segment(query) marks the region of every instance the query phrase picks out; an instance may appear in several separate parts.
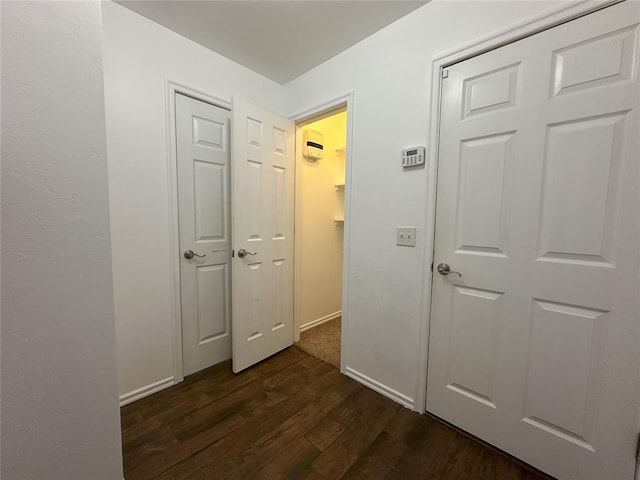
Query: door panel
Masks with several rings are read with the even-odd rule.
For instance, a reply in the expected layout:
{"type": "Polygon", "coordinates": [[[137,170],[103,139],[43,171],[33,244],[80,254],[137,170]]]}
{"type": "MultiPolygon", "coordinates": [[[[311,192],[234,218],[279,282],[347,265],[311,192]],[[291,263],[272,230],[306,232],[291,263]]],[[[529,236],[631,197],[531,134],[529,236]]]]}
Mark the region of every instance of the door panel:
{"type": "Polygon", "coordinates": [[[631,80],[633,70],[635,47],[634,42],[637,42],[637,31],[636,26],[610,32],[582,43],[568,46],[554,52],[553,61],[553,95],[562,95],[618,82],[631,80]]]}
{"type": "Polygon", "coordinates": [[[556,303],[534,300],[532,304],[530,348],[528,354],[528,365],[524,417],[524,421],[543,429],[593,451],[591,443],[594,424],[598,381],[597,368],[601,361],[600,356],[603,329],[608,320],[605,312],[556,303]],[[553,385],[553,392],[547,392],[547,385],[553,385]],[[571,345],[571,349],[567,349],[566,345],[571,345]]]}
{"type": "Polygon", "coordinates": [[[227,166],[203,161],[195,160],[193,166],[195,197],[198,201],[195,202],[196,242],[203,242],[218,240],[224,240],[226,236],[226,214],[225,210],[228,206],[225,197],[225,192],[228,173],[227,166]]]}
{"type": "Polygon", "coordinates": [[[614,221],[617,210],[620,168],[620,158],[626,114],[616,114],[576,120],[566,123],[548,126],[542,193],[541,224],[540,230],[539,258],[561,262],[580,260],[585,262],[610,263],[613,245],[614,221]],[[576,181],[577,173],[581,177],[576,181]]]}
{"type": "Polygon", "coordinates": [[[640,347],[638,175],[638,37],[640,13],[636,3],[625,2],[449,67],[443,82],[434,264],[445,262],[464,276],[434,274],[430,335],[427,410],[561,479],[632,479],[635,468],[635,450],[640,414],[640,347]]]}
{"type": "Polygon", "coordinates": [[[454,287],[453,296],[451,322],[451,341],[449,354],[450,370],[448,377],[448,388],[495,409],[494,378],[495,363],[492,353],[497,346],[497,335],[500,331],[499,305],[503,294],[474,288],[454,287]]]}
{"type": "Polygon", "coordinates": [[[236,255],[233,261],[233,371],[238,372],[291,345],[293,341],[293,192],[293,122],[234,97],[233,107],[233,232],[236,255]],[[249,251],[245,257],[239,256],[240,248],[249,251]]]}
{"type": "Polygon", "coordinates": [[[461,143],[460,185],[458,203],[461,207],[458,211],[457,228],[456,252],[472,254],[478,252],[500,256],[505,256],[508,237],[508,219],[511,182],[510,174],[512,159],[512,132],[488,137],[466,140],[461,143]]]}
{"type": "Polygon", "coordinates": [[[230,292],[229,183],[230,163],[229,140],[230,113],[226,110],[176,93],[176,121],[180,247],[180,254],[183,361],[184,376],[231,358],[230,292]],[[191,250],[204,257],[184,258],[183,251],[191,250]]]}
{"type": "Polygon", "coordinates": [[[227,268],[226,264],[221,265],[201,266],[197,267],[197,271],[198,339],[198,345],[208,342],[222,335],[228,335],[227,309],[226,298],[228,281],[227,268]],[[220,292],[218,295],[212,292],[220,292]]]}
{"type": "Polygon", "coordinates": [[[519,64],[503,67],[496,70],[487,72],[465,80],[463,90],[464,117],[490,112],[510,107],[515,105],[518,88],[518,76],[520,68],[519,64]]]}

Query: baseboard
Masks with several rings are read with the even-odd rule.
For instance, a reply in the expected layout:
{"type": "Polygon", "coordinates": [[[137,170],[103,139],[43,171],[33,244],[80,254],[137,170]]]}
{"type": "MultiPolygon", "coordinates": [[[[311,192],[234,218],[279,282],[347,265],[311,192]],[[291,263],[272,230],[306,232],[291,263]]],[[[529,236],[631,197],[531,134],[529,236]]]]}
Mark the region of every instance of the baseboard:
{"type": "Polygon", "coordinates": [[[349,377],[400,404],[410,409],[414,410],[414,400],[411,398],[392,389],[349,367],[346,367],[344,373],[349,377]]]}
{"type": "Polygon", "coordinates": [[[329,321],[339,317],[343,314],[341,310],[325,316],[312,321],[300,326],[300,332],[302,332],[312,328],[329,321]]]}
{"type": "Polygon", "coordinates": [[[169,387],[175,384],[175,378],[172,376],[153,383],[149,385],[135,390],[120,396],[119,400],[120,402],[120,407],[124,406],[135,401],[152,394],[169,387]]]}

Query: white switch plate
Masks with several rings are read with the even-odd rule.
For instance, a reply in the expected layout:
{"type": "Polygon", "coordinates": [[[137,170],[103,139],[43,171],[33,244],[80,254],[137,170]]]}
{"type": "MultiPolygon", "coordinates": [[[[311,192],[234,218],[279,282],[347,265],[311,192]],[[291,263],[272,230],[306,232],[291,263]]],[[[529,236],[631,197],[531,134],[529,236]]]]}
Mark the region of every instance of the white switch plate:
{"type": "Polygon", "coordinates": [[[416,227],[397,227],[396,238],[396,245],[401,246],[406,246],[415,247],[416,243],[416,227]]]}

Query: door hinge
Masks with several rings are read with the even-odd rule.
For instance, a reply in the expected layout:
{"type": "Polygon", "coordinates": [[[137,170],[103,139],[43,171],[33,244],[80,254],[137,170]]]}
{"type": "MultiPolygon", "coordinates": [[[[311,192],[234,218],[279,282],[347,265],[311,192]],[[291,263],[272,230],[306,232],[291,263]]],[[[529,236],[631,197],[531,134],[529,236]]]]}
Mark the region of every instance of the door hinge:
{"type": "Polygon", "coordinates": [[[434,263],[432,261],[430,267],[431,272],[433,272],[434,263]]]}
{"type": "Polygon", "coordinates": [[[443,69],[442,72],[442,78],[444,79],[448,78],[449,73],[447,69],[443,69]]]}
{"type": "Polygon", "coordinates": [[[235,256],[235,252],[232,248],[232,258],[236,257],[235,256]]]}

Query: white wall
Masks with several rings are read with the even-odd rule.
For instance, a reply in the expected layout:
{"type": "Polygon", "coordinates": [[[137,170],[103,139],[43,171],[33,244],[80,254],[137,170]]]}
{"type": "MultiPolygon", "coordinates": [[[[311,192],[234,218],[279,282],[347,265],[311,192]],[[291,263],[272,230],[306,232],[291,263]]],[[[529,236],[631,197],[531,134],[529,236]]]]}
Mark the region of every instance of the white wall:
{"type": "Polygon", "coordinates": [[[304,126],[298,129],[299,140],[296,155],[296,252],[295,257],[296,281],[295,303],[294,308],[297,324],[302,327],[340,313],[342,305],[343,225],[334,225],[334,218],[344,218],[344,189],[337,191],[334,184],[345,182],[345,153],[337,153],[335,149],[346,147],[347,112],[342,112],[304,126]],[[316,161],[310,161],[302,155],[302,137],[305,129],[311,129],[323,133],[324,157],[316,161]]]}
{"type": "Polygon", "coordinates": [[[108,208],[104,105],[101,53],[100,6],[94,2],[2,2],[2,219],[2,343],[0,347],[2,359],[2,478],[9,480],[25,479],[110,480],[123,479],[115,363],[115,346],[108,208]]]}
{"type": "Polygon", "coordinates": [[[400,163],[400,149],[425,144],[428,132],[431,60],[482,38],[570,4],[558,1],[528,2],[441,1],[435,0],[398,21],[286,85],[287,114],[293,115],[355,89],[353,143],[349,269],[348,288],[349,292],[346,358],[347,371],[361,379],[372,379],[385,393],[419,410],[424,407],[419,402],[422,387],[420,353],[426,338],[426,318],[423,314],[423,304],[428,298],[428,286],[424,285],[423,276],[431,261],[430,255],[425,253],[426,185],[426,168],[403,172],[400,163]],[[416,225],[418,230],[417,248],[395,247],[395,226],[416,225]]]}
{"type": "Polygon", "coordinates": [[[284,104],[283,87],[115,3],[105,2],[103,6],[103,37],[108,158],[115,310],[117,342],[119,393],[126,402],[154,387],[170,384],[174,376],[173,357],[173,338],[174,312],[171,262],[172,258],[171,244],[164,81],[169,79],[224,99],[236,95],[281,114],[284,104]]]}

